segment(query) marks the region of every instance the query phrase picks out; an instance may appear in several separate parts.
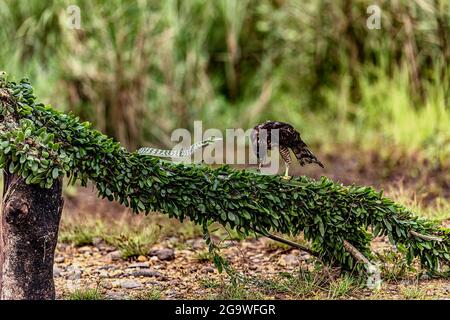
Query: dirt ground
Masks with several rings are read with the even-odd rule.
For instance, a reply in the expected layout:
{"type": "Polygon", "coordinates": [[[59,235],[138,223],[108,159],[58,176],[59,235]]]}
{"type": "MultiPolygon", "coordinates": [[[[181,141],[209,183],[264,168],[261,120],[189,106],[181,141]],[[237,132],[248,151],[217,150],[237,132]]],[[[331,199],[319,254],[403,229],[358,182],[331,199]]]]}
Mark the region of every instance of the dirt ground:
{"type": "MultiPolygon", "coordinates": [[[[408,275],[398,279],[382,282],[380,291],[373,291],[365,287],[364,283],[347,286],[341,283],[330,275],[325,275],[321,272],[312,273],[313,279],[304,279],[304,283],[292,281],[289,276],[298,277],[300,270],[309,270],[312,266],[312,258],[307,254],[295,250],[273,249],[266,239],[261,239],[236,243],[223,252],[229,261],[252,280],[235,289],[228,282],[228,278],[225,274],[220,275],[210,261],[199,260],[199,252],[204,252],[202,238],[189,241],[186,249],[174,249],[174,260],[160,260],[157,256],[141,258],[137,261],[117,259],[115,249],[101,244],[76,248],[69,245],[59,244],[56,257],[56,283],[58,298],[70,298],[73,291],[89,289],[96,290],[103,299],[262,299],[450,299],[450,284],[449,280],[430,279],[424,275],[418,279],[413,275],[408,275]],[[306,288],[297,288],[302,285],[306,288]]],[[[172,248],[174,239],[168,239],[172,241],[160,243],[154,248],[172,248]]]]}

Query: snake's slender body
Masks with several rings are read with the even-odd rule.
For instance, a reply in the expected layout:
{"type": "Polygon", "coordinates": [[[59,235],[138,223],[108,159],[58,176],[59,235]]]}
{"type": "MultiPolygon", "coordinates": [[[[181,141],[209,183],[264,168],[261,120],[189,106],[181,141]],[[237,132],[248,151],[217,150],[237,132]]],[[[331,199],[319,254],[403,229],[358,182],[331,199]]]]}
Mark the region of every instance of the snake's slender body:
{"type": "Polygon", "coordinates": [[[162,149],[147,147],[140,148],[137,152],[138,154],[158,157],[167,158],[183,158],[191,156],[195,151],[215,142],[221,140],[220,138],[214,138],[214,137],[192,144],[189,148],[185,149],[174,150],[162,149]]]}

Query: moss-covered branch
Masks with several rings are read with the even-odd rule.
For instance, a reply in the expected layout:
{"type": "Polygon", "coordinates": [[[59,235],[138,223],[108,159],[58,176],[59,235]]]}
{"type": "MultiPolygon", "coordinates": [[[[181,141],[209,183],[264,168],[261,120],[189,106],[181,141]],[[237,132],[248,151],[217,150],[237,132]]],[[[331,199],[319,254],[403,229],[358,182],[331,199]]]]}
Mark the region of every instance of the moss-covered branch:
{"type": "Polygon", "coordinates": [[[202,226],[212,221],[231,226],[244,235],[258,230],[263,233],[278,232],[288,235],[296,235],[303,231],[305,239],[310,241],[313,249],[325,261],[337,263],[348,269],[355,267],[354,257],[343,248],[345,239],[367,257],[371,257],[369,243],[374,236],[387,235],[392,243],[404,248],[409,262],[416,256],[427,269],[436,270],[443,264],[448,264],[450,259],[450,232],[429,221],[414,216],[409,210],[387,198],[369,187],[343,186],[324,177],[317,181],[304,177],[297,177],[287,181],[277,176],[260,175],[250,171],[239,171],[226,166],[216,169],[201,165],[175,164],[155,158],[128,152],[116,142],[90,127],[89,123],[80,123],[78,118],[60,112],[36,102],[30,84],[24,79],[18,84],[2,79],[0,83],[0,166],[22,177],[28,183],[50,187],[59,176],[67,175],[72,183],[79,179],[84,186],[90,180],[97,186],[99,196],[120,202],[136,212],[146,212],[159,211],[182,221],[187,218],[202,226]],[[431,237],[416,237],[414,233],[431,237]]]}

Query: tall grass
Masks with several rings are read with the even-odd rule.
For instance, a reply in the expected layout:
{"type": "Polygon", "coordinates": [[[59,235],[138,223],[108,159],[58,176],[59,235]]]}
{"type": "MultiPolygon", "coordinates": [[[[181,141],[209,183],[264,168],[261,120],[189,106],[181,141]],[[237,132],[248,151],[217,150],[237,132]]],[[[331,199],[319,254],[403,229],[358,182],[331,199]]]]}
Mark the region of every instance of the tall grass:
{"type": "Polygon", "coordinates": [[[427,100],[417,102],[411,94],[411,84],[408,80],[408,74],[407,67],[395,69],[390,77],[378,69],[373,70],[377,73],[375,78],[369,76],[369,71],[363,69],[360,81],[360,99],[356,102],[352,101],[350,82],[345,76],[338,90],[328,90],[325,95],[330,112],[329,117],[322,118],[324,122],[315,123],[316,116],[310,123],[311,126],[327,127],[326,131],[328,135],[327,140],[341,143],[352,142],[364,147],[377,150],[383,156],[387,157],[398,149],[405,151],[411,154],[419,151],[425,157],[444,163],[450,154],[450,137],[449,133],[450,117],[449,107],[445,105],[445,87],[436,84],[440,81],[435,81],[436,85],[430,85],[431,81],[424,83],[427,88],[427,100]],[[334,121],[328,120],[334,117],[334,121]]]}
{"type": "Polygon", "coordinates": [[[27,75],[34,81],[37,92],[43,99],[75,112],[132,149],[144,144],[168,145],[170,133],[176,127],[191,127],[193,120],[202,119],[207,127],[249,127],[262,120],[269,119],[287,120],[301,129],[305,138],[323,146],[344,142],[388,151],[394,149],[409,153],[423,152],[425,156],[445,162],[449,154],[450,19],[450,4],[447,0],[395,1],[378,1],[382,11],[381,30],[370,30],[366,27],[367,7],[375,3],[371,0],[276,0],[214,1],[200,0],[136,1],[116,0],[105,2],[56,0],[48,2],[0,0],[1,31],[0,67],[16,77],[27,75]],[[65,8],[76,3],[81,9],[81,30],[68,29],[65,24],[67,18],[65,8]]]}

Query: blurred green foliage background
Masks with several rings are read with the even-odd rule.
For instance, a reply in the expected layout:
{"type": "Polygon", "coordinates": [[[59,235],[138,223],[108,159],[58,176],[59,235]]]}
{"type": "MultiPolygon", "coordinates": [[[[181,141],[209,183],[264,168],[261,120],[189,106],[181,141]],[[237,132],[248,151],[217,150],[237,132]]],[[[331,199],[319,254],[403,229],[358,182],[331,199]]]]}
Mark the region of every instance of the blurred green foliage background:
{"type": "Polygon", "coordinates": [[[196,0],[138,1],[116,0],[107,1],[75,0],[31,1],[0,0],[0,67],[16,79],[26,76],[30,78],[40,99],[63,110],[71,110],[133,150],[145,144],[169,146],[171,130],[179,127],[192,128],[193,120],[203,120],[203,128],[249,128],[266,119],[288,121],[298,128],[307,142],[326,151],[341,152],[343,146],[374,150],[385,156],[393,152],[419,155],[442,163],[450,161],[450,115],[449,111],[450,77],[450,2],[446,0],[398,0],[386,1],[364,0],[196,0]],[[378,4],[381,9],[381,29],[369,30],[366,25],[368,6],[378,4]],[[79,5],[81,16],[81,30],[67,28],[69,5],[79,5]]]}

